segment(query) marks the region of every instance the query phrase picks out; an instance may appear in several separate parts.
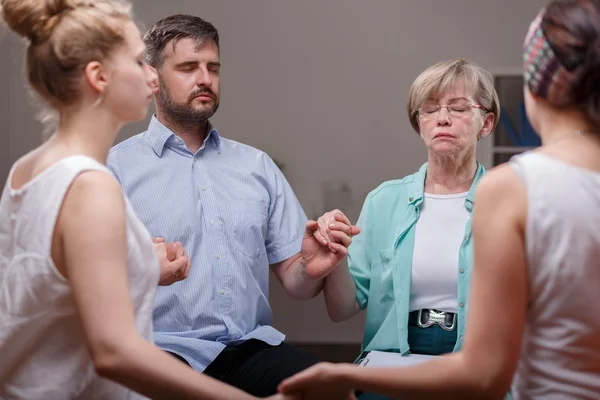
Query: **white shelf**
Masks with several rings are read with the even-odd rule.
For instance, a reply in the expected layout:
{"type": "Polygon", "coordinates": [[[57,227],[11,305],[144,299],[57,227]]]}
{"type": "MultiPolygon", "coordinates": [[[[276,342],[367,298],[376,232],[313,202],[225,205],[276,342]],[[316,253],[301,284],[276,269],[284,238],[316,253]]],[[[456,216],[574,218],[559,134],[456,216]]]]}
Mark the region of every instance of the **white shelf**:
{"type": "Polygon", "coordinates": [[[492,148],[492,152],[495,153],[514,154],[523,152],[535,149],[537,147],[515,146],[495,146],[493,147],[492,148]]]}

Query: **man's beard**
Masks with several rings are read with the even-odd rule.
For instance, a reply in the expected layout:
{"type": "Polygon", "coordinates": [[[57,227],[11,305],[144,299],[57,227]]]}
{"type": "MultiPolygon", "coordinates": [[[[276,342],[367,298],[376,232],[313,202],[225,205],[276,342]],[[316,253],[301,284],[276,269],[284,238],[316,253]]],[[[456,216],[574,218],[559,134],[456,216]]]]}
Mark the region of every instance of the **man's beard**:
{"type": "Polygon", "coordinates": [[[219,106],[219,100],[215,93],[208,88],[199,88],[192,92],[188,98],[187,103],[183,104],[174,102],[172,98],[169,90],[165,85],[163,80],[159,78],[159,83],[160,87],[156,98],[157,106],[161,109],[167,119],[178,125],[185,126],[201,124],[207,121],[217,110],[219,106]],[[213,106],[208,109],[197,109],[192,105],[193,99],[201,93],[205,93],[211,96],[213,100],[213,106]]]}

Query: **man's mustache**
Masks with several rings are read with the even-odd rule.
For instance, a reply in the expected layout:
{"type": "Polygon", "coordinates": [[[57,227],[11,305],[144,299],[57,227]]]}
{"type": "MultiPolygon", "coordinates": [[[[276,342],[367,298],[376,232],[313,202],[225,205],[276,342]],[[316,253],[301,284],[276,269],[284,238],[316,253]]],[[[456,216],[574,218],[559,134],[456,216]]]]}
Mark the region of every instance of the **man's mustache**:
{"type": "Polygon", "coordinates": [[[196,90],[190,94],[189,101],[193,100],[196,97],[202,94],[208,94],[214,101],[216,98],[216,97],[213,91],[207,88],[204,88],[196,90]]]}

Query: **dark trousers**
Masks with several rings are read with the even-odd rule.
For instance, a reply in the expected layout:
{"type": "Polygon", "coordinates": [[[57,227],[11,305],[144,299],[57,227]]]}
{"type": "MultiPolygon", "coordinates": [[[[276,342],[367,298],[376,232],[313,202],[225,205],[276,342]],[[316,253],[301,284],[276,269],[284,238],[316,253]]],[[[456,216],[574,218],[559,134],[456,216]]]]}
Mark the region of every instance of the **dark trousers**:
{"type": "MultiPolygon", "coordinates": [[[[251,339],[241,344],[234,346],[227,346],[205,370],[205,374],[219,380],[236,387],[255,396],[264,397],[276,394],[278,384],[285,379],[319,362],[313,355],[286,343],[276,346],[272,346],[255,339],[251,339]]],[[[181,361],[187,363],[184,359],[174,354],[170,353],[181,361]]]]}

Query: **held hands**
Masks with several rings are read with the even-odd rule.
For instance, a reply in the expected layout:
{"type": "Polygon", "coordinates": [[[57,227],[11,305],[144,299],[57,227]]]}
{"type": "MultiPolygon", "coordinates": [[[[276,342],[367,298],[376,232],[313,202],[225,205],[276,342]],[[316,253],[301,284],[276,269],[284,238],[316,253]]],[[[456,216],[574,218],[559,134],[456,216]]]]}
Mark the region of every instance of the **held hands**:
{"type": "MultiPolygon", "coordinates": [[[[342,368],[348,368],[342,364],[320,363],[285,380],[279,385],[279,392],[287,398],[303,400],[356,400],[353,389],[349,387],[342,379],[342,368]]],[[[354,366],[348,367],[353,368],[354,366]]]]}
{"type": "Polygon", "coordinates": [[[360,233],[360,229],[356,226],[353,226],[345,215],[340,210],[334,210],[324,214],[316,221],[307,221],[301,252],[305,267],[304,272],[312,279],[322,279],[332,272],[335,268],[348,254],[348,248],[352,242],[352,237],[360,233]]]}
{"type": "Polygon", "coordinates": [[[180,242],[175,242],[166,244],[164,238],[160,237],[152,239],[154,246],[154,248],[160,263],[160,276],[159,285],[163,286],[167,286],[188,277],[191,266],[191,260],[180,242]]]}
{"type": "Polygon", "coordinates": [[[255,397],[256,399],[263,398],[261,399],[272,400],[303,400],[303,398],[299,396],[288,396],[280,394],[276,394],[265,398],[266,397],[255,397]]]}

